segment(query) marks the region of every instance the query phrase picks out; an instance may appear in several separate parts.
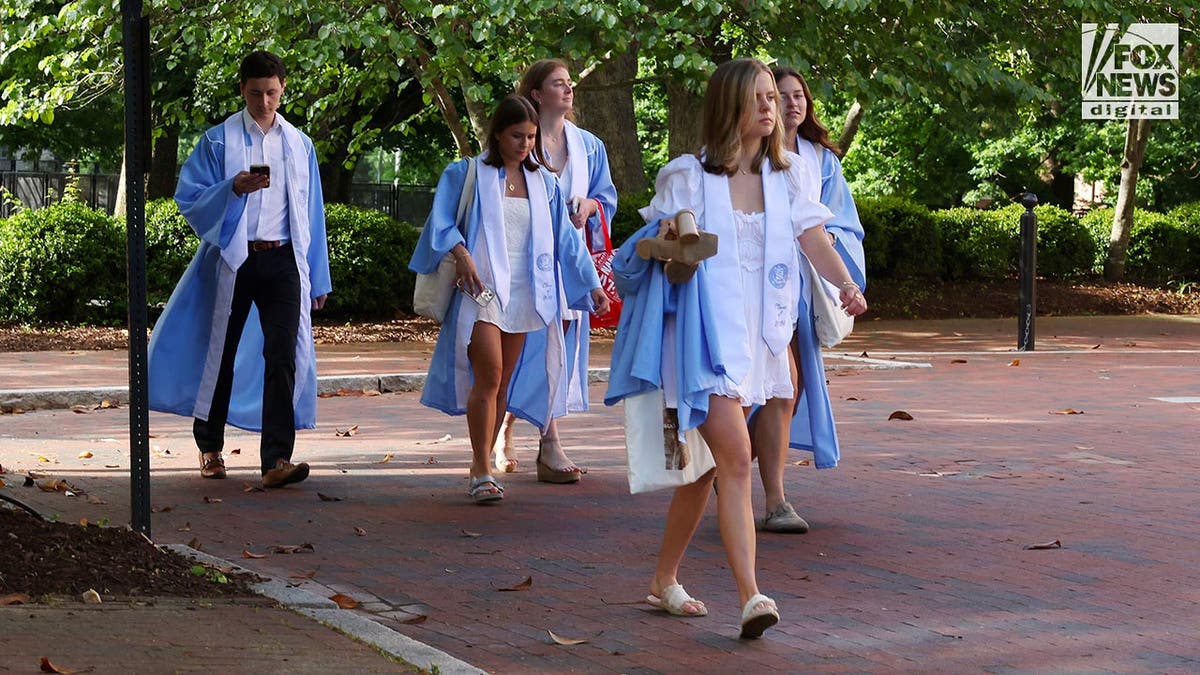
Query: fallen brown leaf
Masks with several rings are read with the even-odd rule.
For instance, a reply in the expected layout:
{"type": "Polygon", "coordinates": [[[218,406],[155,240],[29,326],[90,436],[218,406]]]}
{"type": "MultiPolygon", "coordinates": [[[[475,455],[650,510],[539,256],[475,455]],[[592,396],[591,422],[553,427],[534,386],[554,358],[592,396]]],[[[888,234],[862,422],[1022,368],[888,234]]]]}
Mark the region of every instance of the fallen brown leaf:
{"type": "Polygon", "coordinates": [[[387,453],[378,463],[382,464],[390,462],[393,457],[393,453],[387,453]]]}
{"type": "Polygon", "coordinates": [[[337,502],[344,500],[341,497],[331,496],[318,492],[317,495],[320,501],[327,502],[337,502]]]}
{"type": "Polygon", "coordinates": [[[89,459],[94,456],[92,452],[88,451],[83,451],[78,454],[77,459],[89,459]]]}
{"type": "Polygon", "coordinates": [[[333,600],[341,609],[352,609],[358,607],[360,603],[349,596],[339,593],[329,597],[329,599],[333,600]]]}
{"type": "Polygon", "coordinates": [[[1038,544],[1028,545],[1023,548],[1026,550],[1041,550],[1062,548],[1062,544],[1060,540],[1057,539],[1049,542],[1038,544]]]}
{"type": "Polygon", "coordinates": [[[258,484],[248,483],[243,482],[243,493],[258,492],[265,492],[266,490],[264,487],[258,484]]]}
{"type": "Polygon", "coordinates": [[[194,538],[187,543],[189,547],[197,550],[201,550],[201,544],[198,538],[194,538]]]}
{"type": "Polygon", "coordinates": [[[73,407],[72,412],[76,414],[90,414],[90,411],[83,409],[78,408],[74,408],[73,407]]]}
{"type": "Polygon", "coordinates": [[[81,595],[82,602],[89,604],[101,604],[102,600],[98,592],[93,589],[89,589],[81,595]]]}
{"type": "Polygon", "coordinates": [[[1054,411],[1050,411],[1050,414],[1065,415],[1071,415],[1084,414],[1084,412],[1080,410],[1077,410],[1070,408],[1054,411]]]}
{"type": "Polygon", "coordinates": [[[230,451],[231,456],[232,455],[239,455],[241,454],[241,450],[240,448],[236,448],[230,451]]]}
{"type": "Polygon", "coordinates": [[[523,581],[513,586],[500,588],[496,590],[505,592],[512,591],[520,591],[529,590],[532,586],[532,576],[527,576],[523,581]]]}
{"type": "Polygon", "coordinates": [[[120,404],[118,402],[106,399],[102,400],[100,404],[93,408],[93,410],[108,409],[113,409],[120,408],[120,404]]]}
{"type": "Polygon", "coordinates": [[[87,527],[89,523],[87,519],[82,517],[79,521],[79,525],[82,527],[86,528],[87,527]]]}
{"type": "Polygon", "coordinates": [[[356,526],[354,529],[356,535],[361,536],[366,536],[367,533],[365,529],[356,526]]]}
{"type": "Polygon", "coordinates": [[[432,465],[434,464],[438,464],[439,462],[436,457],[431,456],[426,460],[426,464],[432,465]]]}
{"type": "Polygon", "coordinates": [[[88,667],[80,669],[74,669],[62,667],[55,664],[46,657],[41,657],[40,662],[40,671],[50,673],[57,673],[61,675],[73,675],[77,673],[83,673],[93,671],[94,667],[88,667]]]}
{"type": "Polygon", "coordinates": [[[173,510],[173,506],[169,505],[159,507],[152,507],[151,510],[152,513],[164,513],[169,512],[173,510]]]}
{"type": "Polygon", "coordinates": [[[359,426],[355,425],[344,430],[335,427],[335,435],[338,437],[349,437],[353,436],[357,433],[359,426]]]}
{"type": "Polygon", "coordinates": [[[890,413],[888,420],[897,420],[910,421],[914,419],[912,415],[902,410],[898,410],[890,413]]]}
{"type": "Polygon", "coordinates": [[[189,532],[191,531],[190,522],[185,522],[185,524],[181,527],[177,528],[177,531],[184,532],[189,532]]]}
{"type": "Polygon", "coordinates": [[[400,623],[410,625],[416,625],[424,623],[428,619],[427,615],[420,614],[422,615],[415,615],[409,618],[400,621],[400,623]]]}
{"type": "Polygon", "coordinates": [[[481,533],[479,533],[463,529],[459,531],[464,537],[475,538],[481,537],[484,535],[481,533]]]}
{"type": "Polygon", "coordinates": [[[1018,359],[1013,359],[1008,365],[1011,367],[1015,367],[1020,365],[1020,360],[1018,359]]]}
{"type": "Polygon", "coordinates": [[[28,604],[30,601],[30,597],[24,593],[13,593],[4,596],[0,596],[0,606],[5,606],[21,604],[28,604]]]}
{"type": "Polygon", "coordinates": [[[241,555],[245,558],[252,559],[262,559],[268,557],[266,554],[261,554],[253,553],[248,550],[243,550],[241,555]]]}
{"type": "Polygon", "coordinates": [[[565,646],[572,646],[587,643],[590,639],[568,638],[557,636],[553,631],[547,630],[547,632],[554,643],[565,646]]]}
{"type": "Polygon", "coordinates": [[[963,364],[967,363],[967,359],[951,359],[950,362],[952,364],[963,364]]]}
{"type": "Polygon", "coordinates": [[[278,554],[291,554],[306,551],[311,552],[315,552],[314,544],[309,543],[305,543],[300,545],[275,545],[270,547],[271,551],[278,554]]]}
{"type": "Polygon", "coordinates": [[[1089,348],[1089,349],[1093,350],[1098,349],[1101,347],[1101,344],[1097,344],[1093,346],[1089,348]]]}
{"type": "Polygon", "coordinates": [[[216,498],[208,496],[203,496],[203,502],[207,504],[222,503],[223,500],[220,498],[216,498]]]}

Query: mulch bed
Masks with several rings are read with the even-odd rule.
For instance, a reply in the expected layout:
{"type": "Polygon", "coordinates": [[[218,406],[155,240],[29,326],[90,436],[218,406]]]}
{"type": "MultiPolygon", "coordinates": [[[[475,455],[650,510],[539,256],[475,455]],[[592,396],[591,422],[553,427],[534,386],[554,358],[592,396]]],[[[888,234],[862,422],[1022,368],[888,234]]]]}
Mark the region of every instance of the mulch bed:
{"type": "Polygon", "coordinates": [[[103,601],[140,597],[177,597],[188,598],[243,597],[255,595],[247,585],[254,580],[247,575],[201,566],[172,552],[157,548],[144,536],[124,527],[102,527],[96,524],[49,522],[0,501],[0,572],[0,604],[31,603],[61,597],[77,601],[89,590],[96,591],[103,601]]]}
{"type": "MultiPolygon", "coordinates": [[[[928,319],[1016,317],[1018,301],[1018,279],[1000,281],[947,283],[943,282],[879,280],[868,285],[867,294],[871,307],[864,319],[928,319]]],[[[1200,314],[1200,292],[1183,293],[1126,283],[1109,283],[1095,280],[1072,282],[1041,280],[1036,288],[1038,314],[1043,316],[1122,315],[1150,313],[1181,314],[1200,314]]],[[[48,327],[0,326],[0,352],[60,350],[88,350],[125,349],[128,345],[128,330],[117,327],[52,326],[48,327]]],[[[415,342],[432,344],[437,340],[438,324],[428,319],[406,315],[387,321],[367,322],[335,322],[321,319],[318,312],[313,334],[317,344],[343,344],[385,342],[415,342]]],[[[612,338],[613,330],[597,330],[595,335],[612,338]]]]}

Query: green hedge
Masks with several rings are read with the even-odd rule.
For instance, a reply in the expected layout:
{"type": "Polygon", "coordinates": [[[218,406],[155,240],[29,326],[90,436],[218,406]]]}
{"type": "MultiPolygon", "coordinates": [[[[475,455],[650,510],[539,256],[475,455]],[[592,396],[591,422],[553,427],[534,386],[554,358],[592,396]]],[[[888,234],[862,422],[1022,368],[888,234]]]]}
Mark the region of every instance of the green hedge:
{"type": "Polygon", "coordinates": [[[411,312],[415,275],[408,270],[408,264],[420,234],[420,229],[409,224],[397,222],[382,212],[340,204],[327,204],[326,217],[333,291],[323,312],[334,317],[391,318],[400,310],[411,312]]]}
{"type": "Polygon", "coordinates": [[[157,199],[146,202],[145,214],[147,269],[147,299],[151,308],[159,308],[165,305],[178,281],[187,268],[199,244],[199,240],[178,209],[174,199],[157,199]]]}
{"type": "Polygon", "coordinates": [[[940,277],[942,270],[942,235],[930,211],[924,206],[899,197],[882,197],[857,200],[856,205],[866,236],[864,241],[865,257],[868,279],[872,277],[902,278],[913,277],[940,277]]]}
{"type": "MultiPolygon", "coordinates": [[[[1181,281],[1194,281],[1200,278],[1200,202],[1180,206],[1165,215],[1136,208],[1128,246],[1125,272],[1128,279],[1157,284],[1181,281]]],[[[1095,249],[1094,272],[1101,273],[1107,254],[1114,212],[1113,208],[1101,208],[1088,213],[1082,219],[1083,226],[1089,233],[1095,249]]]]}
{"type": "MultiPolygon", "coordinates": [[[[120,323],[126,317],[125,232],[120,222],[73,200],[42,209],[23,211],[0,222],[0,323],[120,323]]],[[[869,277],[901,279],[941,278],[950,281],[1006,278],[1017,273],[1021,204],[990,210],[958,208],[932,212],[902,198],[861,199],[857,205],[866,231],[865,247],[869,277]]],[[[323,315],[341,319],[391,318],[401,311],[410,313],[414,276],[406,267],[421,230],[394,220],[381,212],[331,203],[326,209],[333,291],[323,315]]],[[[1200,279],[1200,203],[1183,204],[1166,215],[1137,209],[1130,241],[1127,274],[1131,280],[1154,283],[1175,283],[1200,279]]],[[[1106,255],[1113,209],[1099,209],[1079,218],[1054,206],[1038,206],[1038,275],[1058,279],[1100,272],[1106,255]]],[[[148,202],[146,211],[148,300],[153,307],[165,302],[193,255],[198,242],[171,199],[148,202]]],[[[651,191],[623,198],[612,227],[614,243],[618,245],[643,224],[637,210],[650,201],[651,191]]]]}
{"type": "Polygon", "coordinates": [[[120,222],[79,202],[67,200],[39,210],[24,210],[0,222],[0,321],[28,323],[63,322],[112,324],[121,322],[127,315],[124,229],[120,222]]]}

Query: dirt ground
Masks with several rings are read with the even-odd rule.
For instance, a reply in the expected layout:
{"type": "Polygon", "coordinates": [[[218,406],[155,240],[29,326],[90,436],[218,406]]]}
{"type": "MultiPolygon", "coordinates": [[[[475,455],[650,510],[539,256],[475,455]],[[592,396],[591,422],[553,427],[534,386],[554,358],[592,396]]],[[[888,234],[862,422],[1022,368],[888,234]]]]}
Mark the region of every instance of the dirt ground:
{"type": "MultiPolygon", "coordinates": [[[[7,502],[0,502],[0,532],[4,538],[0,546],[0,604],[27,604],[35,602],[53,602],[57,599],[79,601],[87,591],[94,591],[104,602],[142,597],[231,597],[252,595],[245,576],[195,564],[172,552],[158,549],[142,535],[124,527],[108,527],[98,523],[73,523],[51,522],[32,515],[7,502]]],[[[2,474],[0,479],[13,479],[10,474],[2,474]]]]}

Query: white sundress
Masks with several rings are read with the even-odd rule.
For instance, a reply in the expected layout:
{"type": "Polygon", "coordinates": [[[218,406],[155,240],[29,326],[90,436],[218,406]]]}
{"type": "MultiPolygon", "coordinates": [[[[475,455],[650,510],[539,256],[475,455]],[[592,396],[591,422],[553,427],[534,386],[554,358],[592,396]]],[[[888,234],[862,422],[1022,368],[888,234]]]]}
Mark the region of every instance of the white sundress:
{"type": "Polygon", "coordinates": [[[532,242],[530,203],[527,198],[506,196],[503,200],[506,250],[509,262],[510,276],[508,301],[502,309],[499,299],[495,299],[480,310],[476,320],[496,325],[504,332],[512,334],[534,332],[547,326],[536,310],[533,287],[530,254],[532,242]]]}
{"type": "MultiPolygon", "coordinates": [[[[760,405],[772,398],[791,398],[794,392],[791,380],[787,348],[778,355],[772,354],[763,337],[762,329],[765,222],[765,212],[750,213],[734,210],[734,214],[743,290],[741,298],[747,325],[752,333],[751,366],[746,376],[739,383],[725,376],[715,389],[714,393],[739,400],[743,406],[760,405]]],[[[790,304],[794,307],[798,304],[794,301],[790,304]]]]}

